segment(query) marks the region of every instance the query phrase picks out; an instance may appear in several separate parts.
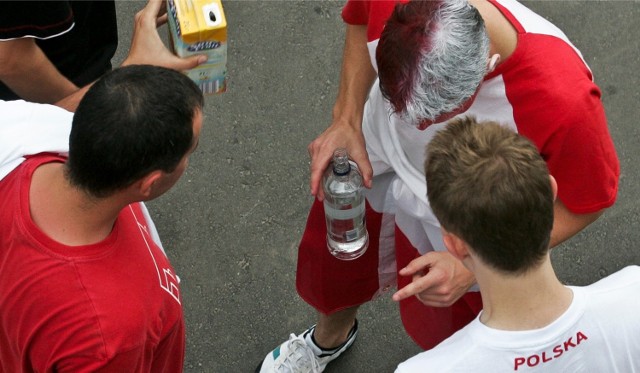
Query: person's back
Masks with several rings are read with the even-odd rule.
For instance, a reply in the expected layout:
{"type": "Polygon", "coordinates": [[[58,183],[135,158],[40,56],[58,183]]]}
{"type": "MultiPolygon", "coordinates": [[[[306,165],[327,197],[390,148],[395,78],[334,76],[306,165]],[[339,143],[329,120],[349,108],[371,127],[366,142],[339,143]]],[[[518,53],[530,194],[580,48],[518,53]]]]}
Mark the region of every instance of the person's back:
{"type": "Polygon", "coordinates": [[[484,308],[471,323],[432,349],[422,353],[399,365],[397,372],[508,372],[519,371],[562,372],[640,372],[640,299],[636,296],[640,290],[640,267],[632,266],[586,287],[567,287],[559,281],[552,267],[549,247],[555,214],[553,207],[559,186],[550,173],[545,162],[531,141],[496,122],[478,122],[472,117],[449,121],[428,145],[425,167],[429,203],[441,224],[444,243],[448,251],[473,273],[478,283],[484,308]]]}
{"type": "Polygon", "coordinates": [[[181,176],[198,141],[202,120],[203,97],[198,87],[185,74],[158,67],[136,65],[110,71],[88,90],[74,116],[57,107],[16,101],[0,103],[0,116],[16,121],[0,128],[0,161],[0,288],[0,372],[161,371],[180,372],[183,368],[185,337],[178,277],[165,254],[147,210],[142,202],[158,197],[174,185],[181,176]],[[39,140],[37,145],[31,144],[27,131],[36,131],[38,126],[60,138],[39,140]],[[67,157],[60,147],[63,142],[69,145],[67,157]],[[61,130],[49,131],[48,127],[57,127],[61,130]]]}
{"type": "Polygon", "coordinates": [[[76,371],[80,368],[89,370],[154,371],[154,363],[171,371],[181,371],[184,351],[184,323],[175,273],[159,246],[154,242],[141,203],[133,204],[121,211],[112,232],[105,240],[91,245],[69,246],[55,241],[42,232],[28,214],[30,181],[34,170],[40,166],[65,161],[59,156],[39,155],[30,158],[0,182],[0,259],[0,372],[45,371],[47,367],[55,366],[62,371],[76,371]],[[153,360],[139,357],[156,355],[153,360]]]}
{"type": "Polygon", "coordinates": [[[510,331],[490,328],[480,322],[479,317],[470,324],[433,349],[420,354],[399,365],[397,372],[531,372],[612,372],[627,373],[640,371],[640,319],[638,315],[640,309],[640,266],[629,266],[587,287],[571,287],[574,297],[571,307],[558,319],[546,327],[534,330],[510,331]]]}

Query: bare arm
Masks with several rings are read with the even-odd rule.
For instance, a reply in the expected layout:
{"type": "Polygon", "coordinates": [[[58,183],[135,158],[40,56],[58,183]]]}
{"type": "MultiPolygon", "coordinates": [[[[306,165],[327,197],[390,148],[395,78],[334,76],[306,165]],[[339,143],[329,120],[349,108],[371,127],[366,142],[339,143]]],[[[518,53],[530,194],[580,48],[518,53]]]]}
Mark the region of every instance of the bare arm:
{"type": "Polygon", "coordinates": [[[0,41],[0,80],[19,96],[28,101],[43,103],[53,103],[69,95],[78,89],[76,85],[62,75],[39,47],[33,38],[26,37],[4,41],[0,41]]]}
{"type": "Polygon", "coordinates": [[[554,204],[554,224],[552,229],[550,246],[554,247],[570,238],[592,223],[600,217],[604,211],[604,209],[594,213],[584,214],[576,214],[568,210],[564,204],[557,198],[554,204]]]}
{"type": "Polygon", "coordinates": [[[372,169],[366,151],[364,139],[362,132],[362,122],[364,107],[370,89],[376,78],[376,74],[371,64],[367,46],[366,25],[347,25],[345,43],[338,95],[332,113],[332,123],[319,137],[309,144],[308,149],[311,159],[311,173],[310,184],[311,194],[323,199],[323,194],[320,185],[322,174],[330,162],[334,149],[338,147],[346,147],[351,159],[357,163],[363,175],[365,186],[371,187],[372,169]]]}

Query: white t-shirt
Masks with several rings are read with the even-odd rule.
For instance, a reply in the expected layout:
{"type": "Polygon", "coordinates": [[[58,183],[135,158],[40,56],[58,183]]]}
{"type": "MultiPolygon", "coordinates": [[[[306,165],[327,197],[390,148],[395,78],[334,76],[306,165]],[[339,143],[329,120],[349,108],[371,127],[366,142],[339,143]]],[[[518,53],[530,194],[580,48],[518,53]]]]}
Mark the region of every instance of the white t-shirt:
{"type": "Polygon", "coordinates": [[[24,156],[45,152],[64,154],[68,152],[68,142],[73,114],[59,107],[53,105],[32,103],[20,100],[14,101],[0,101],[0,179],[4,178],[7,174],[24,161],[24,156]]]}
{"type": "Polygon", "coordinates": [[[627,373],[640,372],[640,266],[629,266],[587,287],[569,287],[574,295],[572,303],[562,316],[544,328],[527,331],[508,331],[492,329],[481,323],[478,318],[433,349],[419,354],[399,365],[395,373],[428,372],[559,372],[627,373]]]}

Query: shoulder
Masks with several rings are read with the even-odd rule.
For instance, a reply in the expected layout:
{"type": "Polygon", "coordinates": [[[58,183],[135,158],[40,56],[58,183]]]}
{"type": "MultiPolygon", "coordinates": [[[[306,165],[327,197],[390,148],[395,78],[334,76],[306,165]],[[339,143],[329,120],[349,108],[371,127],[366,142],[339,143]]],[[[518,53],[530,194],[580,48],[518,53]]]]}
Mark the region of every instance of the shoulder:
{"type": "Polygon", "coordinates": [[[504,62],[501,74],[508,80],[518,84],[535,78],[537,86],[549,93],[556,91],[561,93],[574,92],[576,88],[574,84],[578,82],[589,83],[590,88],[593,80],[591,72],[578,48],[571,42],[564,32],[550,22],[515,0],[490,0],[501,11],[518,33],[517,47],[512,56],[504,62]]]}
{"type": "Polygon", "coordinates": [[[473,368],[468,364],[473,361],[472,357],[476,352],[476,346],[470,332],[474,324],[478,322],[477,319],[432,349],[420,353],[398,365],[396,373],[412,373],[437,372],[464,371],[473,368]]]}
{"type": "Polygon", "coordinates": [[[0,30],[0,40],[5,40],[23,37],[47,38],[56,36],[69,30],[73,25],[73,12],[68,1],[2,1],[0,4],[0,23],[3,27],[0,30]]]}
{"type": "Polygon", "coordinates": [[[624,268],[586,287],[591,294],[607,293],[621,291],[640,291],[640,266],[632,265],[624,268]]]}
{"type": "MultiPolygon", "coordinates": [[[[599,90],[593,81],[593,76],[578,50],[574,48],[564,40],[555,36],[539,34],[527,34],[519,36],[515,51],[492,75],[502,75],[508,91],[510,87],[527,90],[528,95],[537,94],[547,103],[550,99],[573,100],[576,94],[600,97],[599,90]]],[[[513,90],[507,94],[513,95],[518,93],[513,90]]]]}
{"type": "Polygon", "coordinates": [[[624,328],[631,328],[633,323],[640,330],[637,315],[640,310],[640,297],[636,296],[640,293],[640,267],[635,265],[626,267],[586,287],[582,288],[587,295],[588,308],[600,315],[607,315],[607,319],[616,320],[614,323],[625,323],[624,328]],[[636,322],[632,323],[627,323],[623,321],[635,320],[636,322]]]}
{"type": "MultiPolygon", "coordinates": [[[[605,350],[622,364],[637,361],[637,347],[640,343],[640,319],[637,315],[640,311],[640,266],[629,266],[591,285],[579,289],[585,292],[585,312],[580,321],[581,327],[587,337],[594,336],[593,341],[600,350],[605,350]]],[[[620,365],[622,371],[631,371],[623,366],[629,365],[620,365]]]]}
{"type": "Polygon", "coordinates": [[[68,152],[68,141],[73,117],[72,113],[53,105],[39,104],[22,101],[0,101],[0,116],[2,120],[0,127],[0,179],[6,175],[22,161],[24,156],[45,152],[64,153],[68,152]]]}
{"type": "Polygon", "coordinates": [[[342,11],[342,18],[345,23],[355,25],[366,25],[368,30],[367,35],[369,41],[377,40],[380,36],[387,20],[390,16],[397,3],[402,2],[406,2],[406,0],[348,0],[342,11]]]}
{"type": "Polygon", "coordinates": [[[37,121],[40,122],[44,121],[51,122],[59,120],[66,121],[70,121],[74,114],[56,105],[46,104],[41,104],[20,100],[6,101],[0,100],[0,115],[3,119],[3,126],[14,123],[23,124],[37,121]]]}
{"type": "MultiPolygon", "coordinates": [[[[555,136],[577,129],[581,131],[587,128],[593,128],[605,133],[607,125],[601,91],[594,81],[592,73],[579,52],[564,40],[555,36],[538,34],[527,34],[519,37],[515,52],[489,76],[486,83],[493,80],[502,82],[506,98],[513,109],[513,116],[519,132],[531,138],[553,134],[555,136]]],[[[544,140],[534,139],[540,146],[544,140]]]]}

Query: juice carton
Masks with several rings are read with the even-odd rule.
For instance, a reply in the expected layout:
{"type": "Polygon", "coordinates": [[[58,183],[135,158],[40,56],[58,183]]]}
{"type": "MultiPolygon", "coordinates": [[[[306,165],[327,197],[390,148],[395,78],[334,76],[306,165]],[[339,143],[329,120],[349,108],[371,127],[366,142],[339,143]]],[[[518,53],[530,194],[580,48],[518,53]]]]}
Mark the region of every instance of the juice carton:
{"type": "Polygon", "coordinates": [[[214,94],[226,91],[227,30],[227,23],[220,0],[167,0],[169,35],[174,51],[178,56],[183,57],[199,54],[206,54],[208,58],[207,62],[187,72],[188,76],[200,87],[204,94],[214,94]]]}

